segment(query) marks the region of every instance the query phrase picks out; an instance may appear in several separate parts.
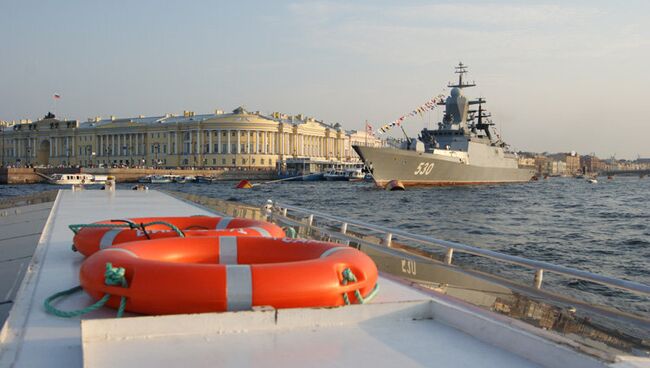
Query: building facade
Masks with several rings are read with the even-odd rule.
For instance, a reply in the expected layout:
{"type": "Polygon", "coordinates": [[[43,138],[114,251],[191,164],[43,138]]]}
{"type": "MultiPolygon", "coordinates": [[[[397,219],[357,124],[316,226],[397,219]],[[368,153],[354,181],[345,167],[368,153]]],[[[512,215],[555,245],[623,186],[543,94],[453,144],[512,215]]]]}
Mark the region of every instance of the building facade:
{"type": "MultiPolygon", "coordinates": [[[[277,113],[266,116],[258,112],[252,113],[240,107],[228,114],[218,110],[213,114],[196,115],[188,110],[181,116],[166,115],[154,117],[120,118],[111,117],[107,119],[94,118],[82,123],[75,120],[59,120],[50,114],[38,121],[13,125],[2,129],[2,165],[66,166],[71,165],[87,166],[110,165],[175,167],[229,167],[267,169],[281,169],[284,162],[289,159],[306,158],[336,162],[357,161],[358,157],[351,148],[351,138],[356,136],[343,130],[338,124],[330,125],[302,115],[293,116],[277,113]]],[[[376,138],[372,138],[372,144],[381,144],[376,138]]]]}

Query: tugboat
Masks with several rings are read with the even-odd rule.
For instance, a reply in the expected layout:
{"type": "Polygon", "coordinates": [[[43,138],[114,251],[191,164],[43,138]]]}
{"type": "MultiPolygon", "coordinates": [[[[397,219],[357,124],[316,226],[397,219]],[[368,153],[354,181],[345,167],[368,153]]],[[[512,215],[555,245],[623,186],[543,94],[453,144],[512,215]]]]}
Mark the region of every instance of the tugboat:
{"type": "Polygon", "coordinates": [[[454,72],[459,75],[457,84],[448,84],[451,90],[444,103],[445,111],[442,121],[435,130],[423,129],[417,139],[406,137],[405,141],[399,148],[381,147],[352,146],[365,163],[366,170],[370,172],[378,186],[384,187],[392,180],[398,180],[406,186],[423,185],[435,186],[526,182],[531,180],[535,173],[532,169],[519,167],[517,155],[509,150],[509,146],[493,131],[493,123],[488,112],[484,108],[485,98],[470,100],[463,95],[463,89],[476,86],[474,82],[467,82],[462,79],[467,72],[467,65],[459,63],[454,72]]]}

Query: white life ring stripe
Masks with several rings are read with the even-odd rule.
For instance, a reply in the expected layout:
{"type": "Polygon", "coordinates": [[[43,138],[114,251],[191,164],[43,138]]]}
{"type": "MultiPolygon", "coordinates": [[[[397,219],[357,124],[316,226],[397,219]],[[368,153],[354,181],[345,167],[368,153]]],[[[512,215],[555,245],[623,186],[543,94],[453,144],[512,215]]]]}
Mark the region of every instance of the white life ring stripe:
{"type": "Polygon", "coordinates": [[[215,228],[217,230],[227,229],[228,224],[234,219],[231,217],[223,217],[218,223],[215,228]]]}
{"type": "Polygon", "coordinates": [[[230,311],[235,311],[250,310],[252,307],[252,277],[250,265],[226,265],[226,288],[227,310],[230,311]]]}
{"type": "Polygon", "coordinates": [[[115,229],[111,229],[104,233],[100,241],[100,249],[104,249],[113,245],[113,242],[115,238],[123,229],[117,228],[113,228],[115,229]]]}
{"type": "Polygon", "coordinates": [[[230,264],[237,265],[237,237],[233,236],[221,236],[218,238],[219,244],[219,264],[230,264]]]}

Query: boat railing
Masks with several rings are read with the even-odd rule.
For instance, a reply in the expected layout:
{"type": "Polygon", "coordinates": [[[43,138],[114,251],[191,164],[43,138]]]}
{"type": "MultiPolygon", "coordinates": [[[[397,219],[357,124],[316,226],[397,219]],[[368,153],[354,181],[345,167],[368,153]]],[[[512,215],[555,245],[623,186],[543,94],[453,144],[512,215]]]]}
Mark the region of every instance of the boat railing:
{"type": "Polygon", "coordinates": [[[650,296],[650,286],[635,282],[610,277],[547,262],[534,260],[476,247],[456,242],[443,240],[424,235],[414,234],[401,230],[372,224],[357,220],[340,217],[313,210],[276,202],[274,205],[277,213],[284,218],[278,219],[278,216],[273,216],[275,220],[280,220],[292,226],[309,228],[313,226],[315,219],[319,218],[333,222],[338,224],[338,231],[333,231],[319,226],[318,231],[329,233],[328,235],[343,241],[360,241],[358,237],[347,235],[350,226],[371,231],[380,234],[381,245],[390,248],[394,237],[411,240],[422,244],[444,250],[444,263],[452,265],[455,252],[463,253],[523,267],[534,272],[533,285],[536,289],[541,289],[545,272],[553,273],[629,291],[647,296],[650,296]],[[289,217],[289,211],[294,212],[293,217],[300,221],[293,220],[289,217]]]}

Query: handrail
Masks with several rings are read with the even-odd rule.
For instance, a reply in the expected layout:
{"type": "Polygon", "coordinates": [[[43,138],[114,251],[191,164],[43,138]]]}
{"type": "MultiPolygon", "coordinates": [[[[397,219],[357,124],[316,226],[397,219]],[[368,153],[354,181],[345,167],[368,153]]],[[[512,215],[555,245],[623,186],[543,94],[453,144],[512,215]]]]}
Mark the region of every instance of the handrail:
{"type": "Polygon", "coordinates": [[[650,286],[639,283],[596,274],[542,261],[538,261],[471,246],[451,241],[442,240],[427,236],[409,233],[405,231],[371,224],[361,221],[344,218],[327,214],[322,212],[276,202],[275,206],[282,209],[281,213],[286,217],[286,209],[346,224],[345,229],[349,225],[372,230],[386,234],[389,245],[392,235],[444,248],[448,251],[446,263],[451,263],[451,254],[456,251],[496,260],[536,270],[535,279],[535,286],[540,289],[544,270],[563,275],[569,276],[642,294],[650,295],[650,286]]]}

